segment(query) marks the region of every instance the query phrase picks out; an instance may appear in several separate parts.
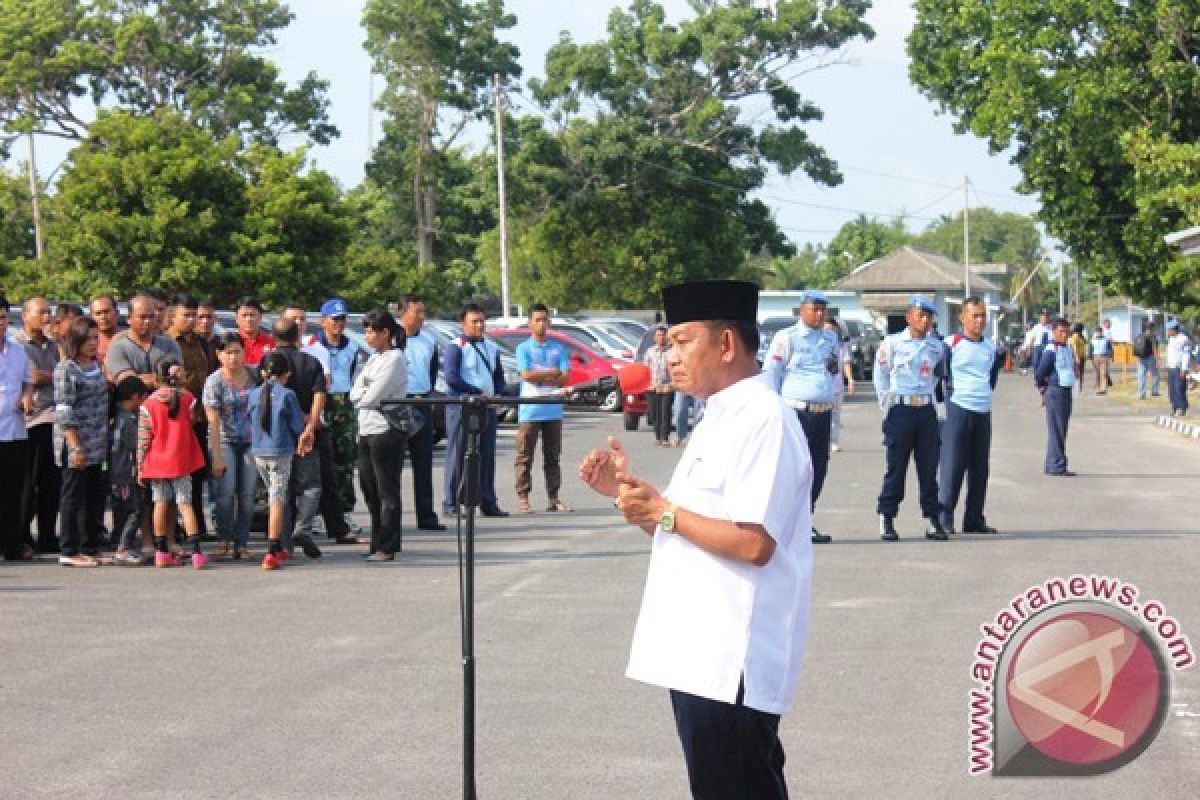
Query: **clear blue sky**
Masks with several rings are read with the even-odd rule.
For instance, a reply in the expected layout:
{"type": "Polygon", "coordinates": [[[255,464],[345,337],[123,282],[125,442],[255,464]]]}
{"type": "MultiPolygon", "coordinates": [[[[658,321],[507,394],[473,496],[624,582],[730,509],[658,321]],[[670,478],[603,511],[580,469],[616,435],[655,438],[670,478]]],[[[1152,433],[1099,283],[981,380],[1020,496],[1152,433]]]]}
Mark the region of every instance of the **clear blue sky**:
{"type": "MultiPolygon", "coordinates": [[[[849,46],[845,62],[800,78],[794,85],[826,112],[824,121],[809,125],[809,133],[841,165],[845,182],[834,189],[819,187],[802,175],[772,176],[760,195],[775,212],[778,223],[797,244],[827,241],[840,225],[861,211],[884,217],[908,211],[910,229],[919,230],[940,213],[955,213],[962,207],[962,176],[969,175],[977,191],[970,204],[1030,213],[1036,209],[1036,200],[1012,192],[1019,175],[1006,156],[991,156],[982,141],[953,133],[950,118],[936,115],[934,107],[909,85],[904,40],[915,18],[908,0],[877,0],[868,18],[878,34],[873,41],[849,46]]],[[[343,135],[331,145],[314,149],[314,161],[348,188],[360,183],[368,153],[369,61],[362,47],[364,33],[360,23],[363,0],[289,0],[296,18],[270,53],[292,83],[312,69],[330,82],[331,117],[343,135]]],[[[517,25],[505,33],[520,49],[525,79],[542,73],[544,54],[565,29],[579,42],[602,39],[609,10],[620,4],[604,0],[507,0],[506,7],[517,16],[517,25]]],[[[65,155],[65,147],[42,137],[38,159],[43,175],[55,169],[65,155]]],[[[660,0],[675,20],[690,12],[685,0],[660,0]]],[[[475,139],[482,147],[488,131],[478,131],[475,139]]],[[[17,148],[14,155],[24,159],[23,149],[17,148]]]]}

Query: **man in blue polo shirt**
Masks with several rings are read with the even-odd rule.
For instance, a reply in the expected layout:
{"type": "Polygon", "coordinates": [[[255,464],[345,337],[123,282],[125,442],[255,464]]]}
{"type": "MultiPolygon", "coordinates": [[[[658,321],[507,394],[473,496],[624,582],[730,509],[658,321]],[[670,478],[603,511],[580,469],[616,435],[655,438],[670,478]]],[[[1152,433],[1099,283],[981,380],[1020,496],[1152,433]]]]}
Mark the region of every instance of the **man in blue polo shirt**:
{"type": "MultiPolygon", "coordinates": [[[[532,405],[519,406],[515,467],[519,513],[532,513],[529,495],[532,486],[531,467],[539,435],[542,439],[544,473],[548,498],[547,511],[562,512],[573,510],[559,499],[559,492],[562,481],[560,463],[562,444],[563,404],[532,405]]],[[[516,347],[516,360],[521,379],[521,397],[540,397],[561,393],[568,380],[569,360],[566,348],[546,335],[550,327],[549,311],[545,305],[538,303],[531,306],[528,326],[532,336],[516,347]]]]}
{"type": "Polygon", "coordinates": [[[996,529],[985,522],[984,507],[989,471],[992,396],[1001,366],[996,345],[983,335],[987,319],[986,305],[978,297],[968,297],[963,304],[961,315],[962,331],[945,339],[945,358],[946,418],[942,427],[939,487],[943,527],[953,534],[955,511],[964,477],[968,480],[962,529],[964,533],[996,533],[996,529]]]}

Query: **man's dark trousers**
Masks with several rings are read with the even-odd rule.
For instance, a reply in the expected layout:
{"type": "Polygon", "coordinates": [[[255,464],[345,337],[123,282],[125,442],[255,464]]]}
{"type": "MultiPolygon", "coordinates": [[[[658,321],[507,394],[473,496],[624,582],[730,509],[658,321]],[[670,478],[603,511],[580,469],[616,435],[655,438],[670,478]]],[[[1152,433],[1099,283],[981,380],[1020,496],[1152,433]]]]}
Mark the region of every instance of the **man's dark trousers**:
{"type": "Polygon", "coordinates": [[[904,498],[906,473],[910,454],[916,463],[922,515],[927,518],[938,516],[940,509],[938,497],[937,476],[940,444],[938,419],[933,404],[929,403],[922,406],[892,405],[883,422],[884,443],[886,448],[886,472],[877,504],[877,513],[890,518],[895,517],[904,498]]]}
{"type": "Polygon", "coordinates": [[[1167,368],[1168,392],[1172,411],[1181,411],[1186,412],[1188,407],[1186,377],[1183,368],[1167,368]]]}
{"type": "Polygon", "coordinates": [[[331,539],[336,539],[350,533],[339,490],[340,479],[337,469],[333,437],[330,429],[322,427],[317,429],[314,442],[319,463],[320,481],[322,487],[319,510],[324,523],[327,536],[331,539]]]}
{"type": "Polygon", "coordinates": [[[432,477],[434,444],[434,425],[432,407],[419,405],[412,407],[423,423],[419,430],[407,440],[407,451],[412,461],[414,496],[414,503],[418,526],[426,526],[436,524],[438,520],[433,501],[433,481],[432,477]]]}
{"type": "Polygon", "coordinates": [[[806,437],[813,467],[813,478],[811,490],[811,505],[814,510],[822,489],[827,473],[830,456],[830,443],[832,411],[816,412],[797,409],[796,413],[806,437]]]}
{"type": "Polygon", "coordinates": [[[788,795],[784,772],[785,755],[777,734],[780,716],[745,707],[741,688],[734,705],[672,690],[670,693],[677,729],[684,753],[692,796],[696,800],[787,800],[788,795]]]}
{"type": "Polygon", "coordinates": [[[1047,444],[1044,468],[1045,474],[1061,474],[1067,470],[1067,458],[1065,450],[1065,444],[1072,407],[1071,389],[1051,385],[1046,388],[1044,397],[1047,425],[1047,444]]]}
{"type": "Polygon", "coordinates": [[[953,527],[956,508],[965,474],[967,484],[963,530],[981,530],[985,525],[984,509],[988,479],[991,432],[991,412],[976,412],[965,409],[949,401],[946,405],[946,418],[942,428],[942,438],[939,483],[943,525],[953,527]]]}
{"type": "Polygon", "coordinates": [[[26,440],[0,441],[0,549],[4,558],[10,560],[15,560],[23,557],[25,546],[32,546],[28,534],[28,526],[21,514],[21,491],[28,464],[27,448],[29,444],[26,440]]]}
{"type": "Polygon", "coordinates": [[[55,464],[53,448],[53,423],[44,423],[28,428],[28,444],[27,467],[17,479],[21,494],[20,514],[22,529],[28,531],[32,523],[36,520],[37,534],[37,549],[42,553],[58,552],[57,521],[61,488],[61,469],[55,464]]]}
{"type": "MultiPolygon", "coordinates": [[[[445,513],[452,514],[459,500],[458,493],[463,477],[463,460],[465,456],[467,432],[464,424],[462,408],[451,405],[446,407],[447,443],[444,466],[445,480],[443,505],[445,513]]],[[[498,420],[494,409],[489,407],[486,411],[485,424],[480,436],[480,508],[485,514],[498,510],[499,506],[495,491],[495,461],[498,420]]]]}

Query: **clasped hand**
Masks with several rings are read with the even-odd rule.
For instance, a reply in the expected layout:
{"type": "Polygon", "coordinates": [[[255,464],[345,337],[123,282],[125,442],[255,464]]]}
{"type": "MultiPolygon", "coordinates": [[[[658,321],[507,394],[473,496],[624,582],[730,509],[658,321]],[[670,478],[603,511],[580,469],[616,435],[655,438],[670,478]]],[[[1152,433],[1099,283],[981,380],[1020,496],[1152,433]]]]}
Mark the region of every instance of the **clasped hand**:
{"type": "Polygon", "coordinates": [[[648,482],[631,474],[629,455],[615,437],[608,437],[608,448],[597,448],[588,453],[580,467],[579,476],[588,486],[601,495],[616,498],[616,505],[629,523],[643,527],[656,525],[668,504],[657,489],[648,482]]]}

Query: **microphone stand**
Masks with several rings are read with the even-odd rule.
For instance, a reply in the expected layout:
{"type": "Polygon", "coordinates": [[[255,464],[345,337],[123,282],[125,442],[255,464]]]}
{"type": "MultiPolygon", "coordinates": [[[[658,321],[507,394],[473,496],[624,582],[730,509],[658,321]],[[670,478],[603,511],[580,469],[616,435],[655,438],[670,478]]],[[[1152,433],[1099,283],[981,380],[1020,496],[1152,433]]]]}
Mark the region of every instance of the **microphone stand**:
{"type": "Polygon", "coordinates": [[[563,395],[523,397],[468,395],[455,397],[429,397],[409,398],[384,403],[384,407],[415,406],[455,406],[461,409],[460,434],[466,439],[462,457],[463,468],[456,499],[459,506],[466,509],[460,515],[465,536],[465,548],[461,536],[459,557],[461,630],[463,683],[463,800],[476,800],[475,752],[476,712],[476,666],[474,632],[475,523],[477,510],[481,500],[481,438],[487,427],[489,411],[494,407],[529,405],[578,405],[583,394],[597,389],[593,382],[572,387],[563,395]]]}

